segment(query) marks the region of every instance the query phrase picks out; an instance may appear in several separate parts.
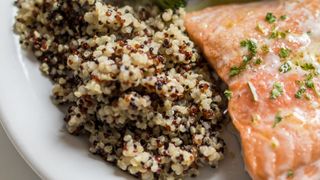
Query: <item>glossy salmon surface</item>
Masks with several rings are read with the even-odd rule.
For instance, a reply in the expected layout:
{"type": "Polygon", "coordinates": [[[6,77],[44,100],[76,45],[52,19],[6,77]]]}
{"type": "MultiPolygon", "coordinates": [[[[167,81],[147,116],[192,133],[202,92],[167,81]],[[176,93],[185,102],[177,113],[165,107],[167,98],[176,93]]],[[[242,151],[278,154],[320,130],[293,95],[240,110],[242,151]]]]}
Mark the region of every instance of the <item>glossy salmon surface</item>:
{"type": "Polygon", "coordinates": [[[320,80],[319,76],[320,70],[320,0],[292,0],[288,1],[266,1],[247,4],[218,6],[209,8],[196,12],[189,13],[184,20],[188,33],[203,51],[207,59],[221,77],[229,86],[229,112],[235,126],[240,134],[243,150],[244,159],[247,170],[254,180],[280,180],[284,179],[307,180],[320,180],[320,80]]]}

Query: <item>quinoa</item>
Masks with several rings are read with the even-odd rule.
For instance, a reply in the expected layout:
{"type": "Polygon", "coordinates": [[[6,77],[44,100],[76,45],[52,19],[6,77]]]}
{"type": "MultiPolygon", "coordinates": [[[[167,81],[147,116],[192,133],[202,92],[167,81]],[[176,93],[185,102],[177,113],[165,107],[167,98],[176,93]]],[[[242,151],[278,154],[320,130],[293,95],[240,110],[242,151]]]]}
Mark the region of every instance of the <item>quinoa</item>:
{"type": "Polygon", "coordinates": [[[65,117],[66,127],[71,134],[78,135],[86,135],[90,143],[90,152],[99,155],[105,160],[114,164],[133,175],[142,179],[180,179],[186,176],[194,176],[198,174],[198,168],[205,165],[216,167],[223,157],[224,143],[220,137],[223,101],[218,88],[218,83],[212,76],[212,71],[209,66],[202,58],[197,48],[187,35],[183,23],[184,9],[160,11],[157,6],[147,3],[131,6],[118,7],[99,0],[70,0],[66,1],[58,0],[47,1],[41,0],[19,0],[15,2],[19,10],[16,17],[15,30],[20,37],[20,43],[24,49],[31,50],[41,64],[39,69],[54,82],[52,91],[54,104],[68,107],[65,117]]]}

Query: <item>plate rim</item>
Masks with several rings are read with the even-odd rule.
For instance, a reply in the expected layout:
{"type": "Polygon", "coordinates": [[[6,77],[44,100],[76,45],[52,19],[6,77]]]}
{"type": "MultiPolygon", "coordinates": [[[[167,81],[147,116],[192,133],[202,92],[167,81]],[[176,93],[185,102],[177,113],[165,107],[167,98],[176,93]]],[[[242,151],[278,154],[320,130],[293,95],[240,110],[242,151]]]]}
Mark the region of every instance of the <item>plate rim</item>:
{"type": "MultiPolygon", "coordinates": [[[[14,134],[12,130],[13,127],[8,123],[10,118],[7,113],[5,113],[7,108],[4,104],[3,106],[3,100],[1,100],[3,96],[3,93],[0,93],[0,124],[3,128],[4,131],[10,142],[19,155],[26,163],[31,169],[40,179],[44,179],[44,175],[40,169],[37,164],[28,154],[22,147],[21,144],[18,139],[14,134]]],[[[13,36],[13,28],[12,28],[14,20],[15,12],[14,4],[15,0],[4,0],[6,1],[1,1],[0,14],[0,21],[4,24],[3,28],[0,28],[0,36],[2,40],[7,39],[12,40],[13,36]],[[3,35],[8,33],[8,29],[6,25],[7,25],[10,24],[9,33],[11,32],[11,36],[9,37],[4,38],[4,36],[3,35]],[[11,16],[10,17],[9,19],[7,15],[11,16]]],[[[0,54],[1,59],[5,59],[4,58],[4,54],[9,52],[7,51],[1,51],[0,54]]],[[[1,69],[0,72],[0,77],[1,83],[3,83],[2,79],[3,75],[1,69]]],[[[16,52],[15,54],[15,58],[11,58],[16,60],[18,60],[16,52]]],[[[2,43],[0,43],[0,47],[2,50],[2,43]]],[[[2,88],[0,88],[0,92],[3,92],[2,88]]],[[[15,44],[11,44],[11,46],[14,45],[15,44]]],[[[11,41],[11,43],[15,43],[13,42],[11,41]]]]}

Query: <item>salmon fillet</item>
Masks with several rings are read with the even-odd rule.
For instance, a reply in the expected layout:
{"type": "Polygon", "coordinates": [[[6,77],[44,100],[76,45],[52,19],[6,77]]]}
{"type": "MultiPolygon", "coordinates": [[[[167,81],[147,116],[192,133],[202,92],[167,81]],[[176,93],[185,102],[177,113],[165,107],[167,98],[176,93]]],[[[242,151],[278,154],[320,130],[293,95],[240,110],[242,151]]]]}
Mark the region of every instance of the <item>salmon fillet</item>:
{"type": "Polygon", "coordinates": [[[240,134],[246,168],[251,177],[255,180],[291,179],[302,180],[320,180],[320,174],[320,81],[319,76],[320,68],[320,0],[292,0],[288,1],[267,1],[247,4],[218,6],[187,14],[185,21],[186,28],[190,36],[202,49],[207,59],[222,79],[227,83],[232,94],[229,104],[229,112],[233,122],[240,134]]]}

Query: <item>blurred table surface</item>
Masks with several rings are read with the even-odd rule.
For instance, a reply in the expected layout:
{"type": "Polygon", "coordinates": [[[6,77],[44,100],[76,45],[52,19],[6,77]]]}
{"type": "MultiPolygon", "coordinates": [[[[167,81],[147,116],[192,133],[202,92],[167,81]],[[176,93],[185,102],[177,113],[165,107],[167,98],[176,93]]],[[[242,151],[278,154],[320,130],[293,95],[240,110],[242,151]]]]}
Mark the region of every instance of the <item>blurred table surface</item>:
{"type": "Polygon", "coordinates": [[[1,125],[0,126],[0,180],[41,180],[26,163],[17,152],[14,147],[9,140],[4,131],[1,125]]]}

